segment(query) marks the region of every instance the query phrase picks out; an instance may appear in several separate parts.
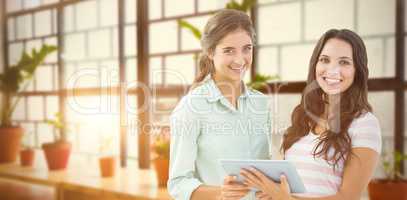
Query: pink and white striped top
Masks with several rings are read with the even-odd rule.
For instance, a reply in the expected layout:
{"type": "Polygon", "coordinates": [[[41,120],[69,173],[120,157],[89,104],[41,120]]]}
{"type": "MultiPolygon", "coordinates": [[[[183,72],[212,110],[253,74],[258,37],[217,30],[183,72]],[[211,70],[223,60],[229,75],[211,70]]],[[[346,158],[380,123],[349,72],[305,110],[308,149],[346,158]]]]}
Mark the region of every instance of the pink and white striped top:
{"type": "MultiPolygon", "coordinates": [[[[315,157],[312,154],[318,141],[318,136],[311,132],[306,136],[305,136],[295,143],[285,154],[285,159],[293,162],[296,166],[298,172],[303,181],[307,191],[305,194],[300,194],[300,196],[310,196],[314,197],[331,195],[336,194],[340,187],[342,180],[344,165],[344,161],[339,161],[334,173],[333,166],[327,163],[323,158],[315,157]]],[[[380,154],[381,150],[381,133],[379,123],[376,117],[372,113],[368,112],[358,118],[353,120],[348,131],[351,138],[352,146],[353,148],[358,147],[364,147],[372,149],[380,154]]]]}

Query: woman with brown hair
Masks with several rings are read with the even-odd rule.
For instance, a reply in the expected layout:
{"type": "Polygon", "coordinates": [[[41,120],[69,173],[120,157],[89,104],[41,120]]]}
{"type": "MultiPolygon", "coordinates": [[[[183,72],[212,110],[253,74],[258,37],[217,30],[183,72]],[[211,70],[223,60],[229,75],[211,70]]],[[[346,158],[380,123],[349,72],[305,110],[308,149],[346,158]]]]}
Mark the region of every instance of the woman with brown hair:
{"type": "Polygon", "coordinates": [[[303,199],[322,200],[353,200],[360,199],[363,191],[371,179],[381,151],[381,136],[379,123],[376,117],[371,113],[372,109],[367,99],[368,61],[365,46],[361,38],[355,33],[347,29],[339,30],[333,29],[328,31],[320,38],[314,50],[310,61],[307,85],[302,95],[301,103],[294,109],[291,119],[293,123],[287,130],[283,138],[281,149],[284,154],[284,159],[294,162],[308,193],[291,195],[286,178],[282,176],[279,184],[275,183],[259,171],[255,169],[244,169],[241,173],[245,178],[245,182],[248,186],[259,189],[258,198],[262,199],[285,200],[303,199]]]}
{"type": "MultiPolygon", "coordinates": [[[[171,115],[171,139],[170,162],[170,174],[168,184],[168,190],[172,197],[178,200],[201,199],[217,199],[222,195],[227,198],[228,194],[222,194],[222,180],[225,175],[218,161],[220,159],[269,159],[268,140],[267,136],[270,131],[270,124],[268,104],[268,98],[264,95],[246,87],[242,80],[245,72],[251,68],[255,33],[249,16],[240,11],[224,9],[220,11],[210,18],[205,27],[201,42],[202,54],[199,63],[200,71],[189,93],[183,97],[171,115]]],[[[235,190],[234,197],[243,198],[249,191],[244,185],[228,179],[225,187],[234,186],[235,190]]]]}

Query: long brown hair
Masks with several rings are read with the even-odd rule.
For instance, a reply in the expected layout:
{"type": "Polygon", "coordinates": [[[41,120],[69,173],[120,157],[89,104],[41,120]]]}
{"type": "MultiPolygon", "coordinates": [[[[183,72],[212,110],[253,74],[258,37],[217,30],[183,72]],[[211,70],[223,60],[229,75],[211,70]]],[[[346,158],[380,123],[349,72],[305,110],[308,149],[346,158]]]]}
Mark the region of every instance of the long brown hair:
{"type": "Polygon", "coordinates": [[[254,44],[255,38],[255,32],[251,21],[249,16],[245,13],[241,11],[230,9],[223,9],[210,18],[207,23],[204,29],[201,40],[202,53],[201,53],[199,61],[199,71],[192,85],[192,88],[196,87],[208,74],[214,74],[215,72],[213,62],[210,58],[209,55],[214,53],[216,46],[226,35],[239,29],[245,30],[251,38],[254,44]]]}
{"type": "MultiPolygon", "coordinates": [[[[313,153],[314,157],[318,156],[323,158],[330,164],[336,167],[339,161],[343,160],[346,161],[347,154],[351,153],[351,139],[348,133],[349,127],[353,120],[366,112],[370,112],[372,109],[367,99],[368,85],[367,87],[368,75],[368,70],[367,66],[368,62],[366,50],[365,46],[361,38],[355,33],[346,29],[339,30],[335,29],[331,29],[322,35],[315,47],[309,63],[309,69],[306,89],[303,92],[300,104],[295,107],[291,117],[292,124],[287,130],[283,138],[281,150],[284,153],[297,141],[308,134],[316,128],[317,123],[312,116],[322,116],[325,108],[324,93],[316,82],[316,66],[321,52],[326,42],[333,37],[344,41],[348,43],[352,46],[352,52],[355,69],[355,74],[353,83],[348,89],[340,94],[339,112],[334,113],[334,118],[340,122],[338,132],[329,128],[320,134],[319,141],[314,149],[313,153]],[[331,148],[334,154],[328,154],[331,148]]],[[[329,124],[333,121],[329,119],[329,124]]]]}

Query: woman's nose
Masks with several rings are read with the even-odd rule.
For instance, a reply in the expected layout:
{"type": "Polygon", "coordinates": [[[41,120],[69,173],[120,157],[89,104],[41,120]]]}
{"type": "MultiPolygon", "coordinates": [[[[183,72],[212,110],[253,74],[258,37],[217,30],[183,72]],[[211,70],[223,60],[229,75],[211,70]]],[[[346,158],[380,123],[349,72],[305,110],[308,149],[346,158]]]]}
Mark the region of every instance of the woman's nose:
{"type": "Polygon", "coordinates": [[[340,73],[340,68],[336,65],[331,65],[329,66],[328,66],[327,70],[327,74],[330,75],[339,75],[340,73]]]}
{"type": "Polygon", "coordinates": [[[234,58],[233,62],[236,64],[240,65],[244,65],[245,64],[245,60],[243,56],[244,55],[238,55],[234,58]]]}

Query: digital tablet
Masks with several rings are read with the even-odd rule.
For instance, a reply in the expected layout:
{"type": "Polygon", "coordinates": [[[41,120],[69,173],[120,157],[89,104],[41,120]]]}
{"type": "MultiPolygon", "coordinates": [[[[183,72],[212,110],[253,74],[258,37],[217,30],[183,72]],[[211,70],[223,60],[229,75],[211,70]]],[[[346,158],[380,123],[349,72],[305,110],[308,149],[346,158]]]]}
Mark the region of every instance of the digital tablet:
{"type": "Polygon", "coordinates": [[[305,193],[306,191],[305,187],[295,167],[291,162],[284,160],[233,160],[223,159],[219,160],[221,165],[226,173],[229,175],[233,175],[237,176],[237,180],[242,182],[244,178],[240,176],[240,172],[243,168],[247,169],[253,167],[257,169],[262,172],[270,178],[275,182],[280,183],[280,175],[284,174],[286,177],[290,187],[291,193],[305,193]]]}

